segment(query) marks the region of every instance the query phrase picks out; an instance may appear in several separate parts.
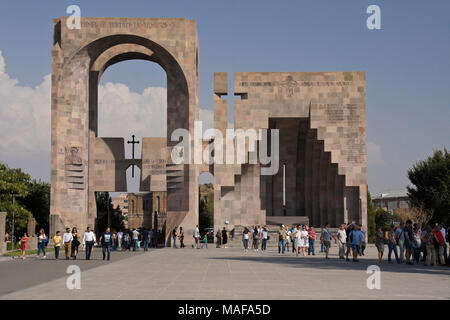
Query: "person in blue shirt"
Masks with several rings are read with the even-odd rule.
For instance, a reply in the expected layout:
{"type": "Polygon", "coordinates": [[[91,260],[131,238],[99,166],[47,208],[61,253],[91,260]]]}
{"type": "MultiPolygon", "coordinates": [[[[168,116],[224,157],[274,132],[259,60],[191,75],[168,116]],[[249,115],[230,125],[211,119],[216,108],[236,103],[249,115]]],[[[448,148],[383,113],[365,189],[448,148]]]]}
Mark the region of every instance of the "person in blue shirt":
{"type": "Polygon", "coordinates": [[[110,232],[110,228],[108,227],[104,233],[103,232],[99,240],[99,241],[102,245],[103,260],[105,260],[105,257],[107,251],[107,259],[109,262],[110,258],[111,249],[112,233],[110,232]]]}
{"type": "Polygon", "coordinates": [[[361,245],[364,239],[364,235],[361,231],[361,226],[359,225],[355,225],[353,230],[351,231],[349,235],[352,247],[353,259],[354,262],[358,262],[358,253],[360,253],[361,247],[361,245]]]}

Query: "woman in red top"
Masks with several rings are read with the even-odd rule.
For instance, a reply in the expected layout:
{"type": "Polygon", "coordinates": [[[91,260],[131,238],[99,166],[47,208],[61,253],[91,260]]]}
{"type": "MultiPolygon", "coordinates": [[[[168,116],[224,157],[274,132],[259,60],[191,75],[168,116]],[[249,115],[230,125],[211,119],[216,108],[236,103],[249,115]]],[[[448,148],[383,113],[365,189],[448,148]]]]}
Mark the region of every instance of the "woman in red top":
{"type": "Polygon", "coordinates": [[[21,238],[20,242],[22,253],[22,259],[26,259],[26,255],[27,243],[29,239],[27,236],[27,233],[24,233],[23,237],[21,238]]]}

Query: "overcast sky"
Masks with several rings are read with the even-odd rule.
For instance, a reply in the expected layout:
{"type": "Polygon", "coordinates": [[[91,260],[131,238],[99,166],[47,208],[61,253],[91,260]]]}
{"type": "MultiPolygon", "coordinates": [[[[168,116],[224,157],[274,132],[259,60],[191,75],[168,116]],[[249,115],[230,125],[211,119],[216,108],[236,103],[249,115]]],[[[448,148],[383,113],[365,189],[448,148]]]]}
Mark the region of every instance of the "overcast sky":
{"type": "MultiPolygon", "coordinates": [[[[408,183],[406,173],[413,163],[430,155],[434,149],[450,148],[450,1],[366,1],[362,0],[332,1],[270,1],[254,0],[134,1],[33,1],[2,1],[0,13],[0,160],[12,167],[21,167],[33,177],[49,181],[50,171],[50,86],[52,33],[52,19],[66,15],[66,8],[73,3],[79,5],[83,16],[116,17],[183,17],[196,20],[199,37],[200,106],[202,119],[211,123],[213,106],[213,72],[218,71],[230,72],[230,85],[233,71],[349,71],[362,70],[367,72],[367,114],[368,186],[372,193],[405,188],[408,183]],[[381,30],[368,30],[366,26],[366,9],[372,3],[381,7],[381,30]]],[[[127,139],[133,134],[139,136],[159,136],[165,133],[165,123],[155,119],[165,116],[165,72],[157,65],[142,61],[130,61],[115,65],[106,71],[100,85],[100,136],[122,136],[127,139]],[[147,119],[153,119],[149,127],[147,119]]]]}

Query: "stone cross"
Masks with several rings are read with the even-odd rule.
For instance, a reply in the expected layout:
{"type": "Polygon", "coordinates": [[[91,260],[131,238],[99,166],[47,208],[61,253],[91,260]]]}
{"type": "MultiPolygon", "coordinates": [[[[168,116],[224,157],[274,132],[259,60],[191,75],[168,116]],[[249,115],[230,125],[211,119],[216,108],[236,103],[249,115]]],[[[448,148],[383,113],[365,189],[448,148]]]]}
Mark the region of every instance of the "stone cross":
{"type": "MultiPolygon", "coordinates": [[[[135,144],[139,144],[140,142],[136,140],[135,139],[135,135],[132,135],[132,141],[127,141],[128,144],[132,144],[132,158],[134,161],[135,157],[135,144]]],[[[134,164],[132,164],[132,178],[134,178],[134,164]]]]}

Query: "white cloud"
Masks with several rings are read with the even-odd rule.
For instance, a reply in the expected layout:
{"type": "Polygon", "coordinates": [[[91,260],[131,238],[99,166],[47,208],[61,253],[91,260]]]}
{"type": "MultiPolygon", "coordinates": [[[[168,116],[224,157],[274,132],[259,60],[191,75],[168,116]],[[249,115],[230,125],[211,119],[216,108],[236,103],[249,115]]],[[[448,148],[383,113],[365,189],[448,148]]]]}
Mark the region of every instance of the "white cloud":
{"type": "Polygon", "coordinates": [[[166,88],[153,87],[147,88],[140,94],[132,91],[124,84],[107,82],[104,86],[99,86],[99,136],[104,137],[131,137],[132,133],[139,137],[166,137],[166,132],[167,124],[165,120],[167,116],[166,88]]]}
{"type": "Polygon", "coordinates": [[[367,141],[367,158],[368,166],[371,166],[382,165],[385,163],[383,158],[382,156],[381,147],[377,144],[373,142],[369,141],[367,141]]]}

